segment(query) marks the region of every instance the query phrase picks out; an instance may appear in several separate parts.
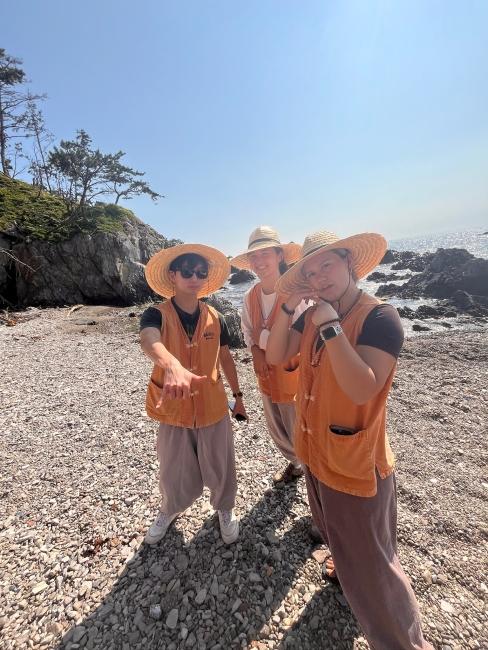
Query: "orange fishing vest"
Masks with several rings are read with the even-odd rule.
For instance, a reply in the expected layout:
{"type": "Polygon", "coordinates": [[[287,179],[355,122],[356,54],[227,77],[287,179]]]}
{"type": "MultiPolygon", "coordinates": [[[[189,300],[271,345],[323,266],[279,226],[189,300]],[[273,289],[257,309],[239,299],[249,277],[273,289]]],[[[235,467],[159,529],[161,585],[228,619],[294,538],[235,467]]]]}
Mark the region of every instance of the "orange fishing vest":
{"type": "Polygon", "coordinates": [[[187,369],[198,375],[206,375],[208,380],[198,385],[192,397],[184,399],[164,400],[158,409],[156,405],[161,395],[165,371],[160,366],[154,365],[146,394],[146,409],[148,416],[155,420],[175,426],[187,428],[199,428],[211,425],[219,421],[226,415],[228,407],[224,386],[219,371],[220,336],[221,330],[218,314],[214,309],[203,302],[199,302],[200,314],[197,326],[191,342],[172,303],[169,299],[156,307],[161,311],[163,320],[161,335],[161,341],[168,351],[187,369]]]}
{"type": "MultiPolygon", "coordinates": [[[[386,402],[396,369],[396,364],[380,392],[365,404],[357,405],[343,392],[336,380],[327,353],[327,343],[323,347],[316,367],[311,366],[312,355],[315,349],[319,329],[312,323],[313,307],[306,312],[305,325],[300,347],[300,373],[297,397],[297,412],[294,441],[296,454],[310,469],[313,475],[330,488],[350,494],[365,497],[374,496],[377,490],[375,469],[383,479],[393,472],[394,460],[386,432],[386,402]],[[352,435],[340,435],[329,430],[331,425],[348,428],[357,432],[352,435]]],[[[380,301],[366,294],[362,294],[361,298],[341,324],[344,334],[354,347],[367,316],[380,301]]]]}
{"type": "MultiPolygon", "coordinates": [[[[298,381],[298,356],[291,360],[285,365],[268,366],[269,375],[267,378],[257,377],[261,392],[269,396],[274,403],[286,403],[293,402],[297,391],[298,381]],[[292,370],[286,370],[285,367],[295,368],[292,370]]],[[[272,310],[265,323],[263,316],[260,297],[261,289],[261,283],[257,283],[251,290],[249,294],[249,309],[251,322],[253,330],[253,340],[258,343],[262,329],[266,328],[270,330],[281,307],[282,303],[286,302],[287,296],[282,294],[278,294],[272,310]]]]}

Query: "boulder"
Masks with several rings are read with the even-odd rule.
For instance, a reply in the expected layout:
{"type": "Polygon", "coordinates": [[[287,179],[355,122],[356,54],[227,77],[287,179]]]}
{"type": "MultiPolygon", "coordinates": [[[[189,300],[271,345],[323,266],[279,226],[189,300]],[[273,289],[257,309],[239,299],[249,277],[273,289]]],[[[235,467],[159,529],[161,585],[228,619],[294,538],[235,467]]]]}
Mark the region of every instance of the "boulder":
{"type": "Polygon", "coordinates": [[[397,252],[392,250],[388,249],[382,259],[379,263],[379,265],[388,264],[395,262],[397,258],[396,259],[397,252]]]}
{"type": "Polygon", "coordinates": [[[245,347],[244,339],[242,334],[240,318],[238,311],[232,304],[231,302],[219,296],[212,295],[208,298],[204,299],[208,304],[212,306],[223,315],[229,329],[231,340],[230,347],[235,348],[240,348],[245,347]]]}
{"type": "Polygon", "coordinates": [[[230,275],[229,282],[231,284],[236,284],[248,282],[255,280],[256,276],[250,271],[246,269],[241,269],[230,275]]]}
{"type": "Polygon", "coordinates": [[[397,261],[391,266],[391,270],[403,270],[408,269],[412,271],[419,272],[423,271],[429,263],[434,254],[429,252],[423,253],[418,253],[411,251],[402,251],[396,253],[397,257],[397,261]]]}

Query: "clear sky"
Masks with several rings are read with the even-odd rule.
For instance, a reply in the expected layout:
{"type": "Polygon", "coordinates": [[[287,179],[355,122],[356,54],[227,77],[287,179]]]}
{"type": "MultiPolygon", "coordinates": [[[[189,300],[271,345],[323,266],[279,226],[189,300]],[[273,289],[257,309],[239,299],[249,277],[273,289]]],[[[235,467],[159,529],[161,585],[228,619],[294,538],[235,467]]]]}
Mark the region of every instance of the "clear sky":
{"type": "Polygon", "coordinates": [[[302,241],[305,233],[324,228],[345,235],[365,230],[382,232],[389,238],[459,229],[488,229],[488,2],[484,0],[240,0],[138,0],[85,0],[81,3],[58,0],[3,2],[0,14],[0,47],[23,60],[33,91],[49,94],[44,109],[48,125],[57,138],[73,139],[77,128],[86,129],[102,152],[126,151],[125,163],[143,171],[152,188],[167,196],[155,205],[147,198],[124,203],[165,236],[215,245],[230,255],[246,247],[249,232],[260,223],[276,226],[285,240],[302,241]]]}

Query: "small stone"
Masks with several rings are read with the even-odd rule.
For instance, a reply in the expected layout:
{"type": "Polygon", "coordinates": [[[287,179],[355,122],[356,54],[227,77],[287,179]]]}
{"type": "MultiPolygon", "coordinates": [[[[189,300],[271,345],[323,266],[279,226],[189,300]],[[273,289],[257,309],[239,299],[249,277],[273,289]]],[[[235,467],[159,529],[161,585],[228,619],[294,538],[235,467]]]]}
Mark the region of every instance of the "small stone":
{"type": "Polygon", "coordinates": [[[237,611],[242,603],[241,599],[239,598],[237,598],[234,602],[232,606],[231,611],[232,614],[237,611]]]}
{"type": "Polygon", "coordinates": [[[249,575],[249,581],[255,583],[262,582],[262,578],[256,573],[254,572],[250,572],[249,575]]]}
{"type": "Polygon", "coordinates": [[[267,531],[266,533],[266,537],[268,540],[270,544],[278,544],[280,540],[274,532],[275,531],[267,531]]]}
{"type": "Polygon", "coordinates": [[[319,549],[315,549],[312,553],[312,557],[320,564],[323,564],[329,555],[329,553],[326,549],[322,548],[317,548],[319,549]]]}
{"type": "Polygon", "coordinates": [[[177,608],[175,608],[170,611],[166,619],[166,626],[171,629],[175,629],[177,625],[178,621],[179,613],[177,608]]]}
{"type": "Polygon", "coordinates": [[[441,600],[440,604],[443,611],[450,614],[454,614],[456,611],[455,607],[452,604],[445,600],[441,600]]]}
{"type": "Polygon", "coordinates": [[[86,633],[86,629],[85,627],[80,625],[75,627],[73,633],[72,639],[73,643],[79,643],[86,633]]]}
{"type": "Polygon", "coordinates": [[[161,617],[162,613],[161,606],[158,604],[154,604],[150,606],[149,615],[151,615],[149,616],[155,620],[159,620],[161,617]]]}
{"type": "Polygon", "coordinates": [[[315,615],[314,615],[310,621],[310,628],[314,630],[318,628],[319,626],[320,621],[319,616],[315,615]]]}
{"type": "Polygon", "coordinates": [[[195,603],[199,605],[201,605],[205,600],[207,595],[207,591],[204,587],[204,589],[201,589],[197,594],[195,598],[195,603]]]}
{"type": "Polygon", "coordinates": [[[36,595],[42,592],[47,588],[48,588],[48,584],[46,582],[42,581],[34,586],[32,590],[32,594],[35,595],[36,595]]]}
{"type": "Polygon", "coordinates": [[[134,495],[135,496],[126,497],[124,500],[125,504],[128,506],[132,505],[136,502],[138,497],[134,495]]]}
{"type": "Polygon", "coordinates": [[[344,596],[340,593],[336,593],[338,594],[335,594],[336,599],[342,607],[348,607],[348,605],[347,601],[344,596]]]}
{"type": "Polygon", "coordinates": [[[422,575],[424,579],[425,582],[430,585],[433,583],[432,575],[430,571],[427,568],[423,573],[422,575]]]}

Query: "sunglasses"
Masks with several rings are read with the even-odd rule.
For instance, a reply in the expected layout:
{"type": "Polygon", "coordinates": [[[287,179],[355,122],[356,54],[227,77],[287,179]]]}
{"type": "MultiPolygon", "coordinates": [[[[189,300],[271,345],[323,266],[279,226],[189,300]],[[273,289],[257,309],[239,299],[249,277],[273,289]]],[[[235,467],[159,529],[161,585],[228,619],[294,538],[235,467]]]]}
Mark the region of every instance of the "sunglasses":
{"type": "Polygon", "coordinates": [[[179,269],[181,276],[185,279],[190,279],[195,274],[196,278],[202,280],[208,278],[208,270],[196,269],[182,268],[179,269]]]}

